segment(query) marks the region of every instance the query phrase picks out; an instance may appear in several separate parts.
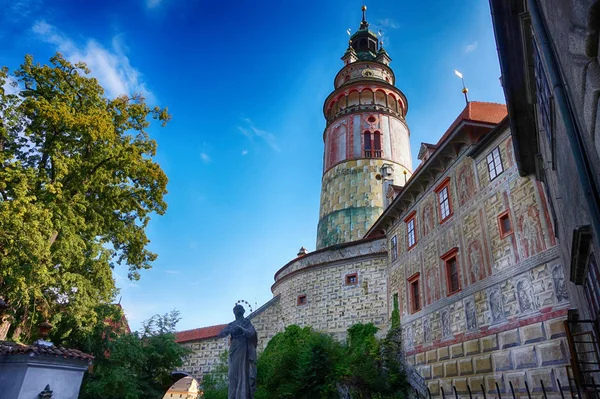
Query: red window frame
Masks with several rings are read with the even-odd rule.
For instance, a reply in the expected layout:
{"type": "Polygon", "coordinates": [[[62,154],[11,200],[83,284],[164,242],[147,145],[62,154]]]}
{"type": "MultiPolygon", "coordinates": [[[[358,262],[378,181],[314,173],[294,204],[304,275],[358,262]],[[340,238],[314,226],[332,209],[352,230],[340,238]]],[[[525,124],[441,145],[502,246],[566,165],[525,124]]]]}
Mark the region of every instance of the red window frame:
{"type": "Polygon", "coordinates": [[[453,216],[453,210],[450,192],[450,177],[446,177],[434,190],[437,195],[437,199],[438,207],[440,218],[440,225],[446,221],[453,216]],[[448,214],[444,217],[442,212],[443,208],[443,202],[447,202],[448,210],[448,214]],[[442,197],[444,192],[447,194],[445,199],[442,197]]]}
{"type": "Polygon", "coordinates": [[[346,275],[344,280],[346,286],[357,285],[358,283],[358,273],[350,273],[346,275]],[[352,279],[356,280],[353,282],[351,282],[352,279]]]}
{"type": "Polygon", "coordinates": [[[421,292],[419,284],[420,282],[420,273],[417,272],[413,275],[407,280],[409,287],[409,300],[411,313],[415,313],[421,310],[421,292]]]}
{"type": "Polygon", "coordinates": [[[408,250],[412,249],[417,244],[418,240],[417,232],[416,211],[417,210],[413,210],[404,220],[406,224],[406,237],[407,246],[408,250]],[[413,241],[414,241],[411,246],[410,242],[410,232],[409,228],[411,220],[413,223],[413,241]]]}
{"type": "Polygon", "coordinates": [[[307,304],[307,296],[304,294],[297,296],[297,306],[302,306],[307,304]]]}
{"type": "Polygon", "coordinates": [[[440,257],[444,263],[444,267],[446,278],[447,296],[450,296],[462,290],[461,283],[461,273],[458,255],[458,247],[455,247],[448,251],[440,257]],[[452,285],[452,277],[455,276],[456,281],[457,285],[455,289],[452,285]],[[455,268],[454,272],[450,269],[454,263],[455,268]]]}
{"type": "Polygon", "coordinates": [[[506,210],[506,211],[502,213],[497,217],[499,233],[500,233],[500,238],[502,239],[512,234],[513,234],[514,230],[513,224],[510,215],[510,210],[506,210]],[[508,231],[504,231],[503,220],[507,218],[510,224],[510,228],[508,231]]]}

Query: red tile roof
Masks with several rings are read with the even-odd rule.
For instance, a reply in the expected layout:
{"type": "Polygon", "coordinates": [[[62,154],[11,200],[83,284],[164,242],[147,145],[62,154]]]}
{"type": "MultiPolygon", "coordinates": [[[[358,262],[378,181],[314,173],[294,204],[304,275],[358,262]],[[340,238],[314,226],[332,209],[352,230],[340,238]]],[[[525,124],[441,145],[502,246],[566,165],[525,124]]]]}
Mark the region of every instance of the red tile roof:
{"type": "Polygon", "coordinates": [[[503,120],[507,115],[507,109],[505,104],[485,102],[471,101],[463,110],[439,140],[437,145],[441,144],[455,129],[462,121],[478,122],[481,123],[497,124],[503,120]]]}
{"type": "Polygon", "coordinates": [[[66,358],[87,360],[91,360],[95,357],[78,350],[52,346],[27,345],[6,341],[0,341],[0,356],[7,355],[28,354],[50,356],[62,358],[66,358]]]}
{"type": "Polygon", "coordinates": [[[178,343],[207,339],[216,337],[228,324],[221,324],[212,326],[177,332],[175,340],[178,343]]]}

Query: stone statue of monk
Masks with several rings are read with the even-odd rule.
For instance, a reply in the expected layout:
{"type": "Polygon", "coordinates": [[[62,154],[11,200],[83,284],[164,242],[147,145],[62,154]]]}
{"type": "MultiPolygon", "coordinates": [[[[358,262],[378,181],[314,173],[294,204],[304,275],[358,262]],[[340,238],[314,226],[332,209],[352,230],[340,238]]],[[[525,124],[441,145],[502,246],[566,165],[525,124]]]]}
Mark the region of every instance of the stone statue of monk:
{"type": "Polygon", "coordinates": [[[256,388],[256,378],[257,372],[256,363],[257,333],[250,321],[243,317],[245,311],[244,307],[238,304],[232,309],[236,320],[230,323],[217,335],[223,337],[230,335],[229,360],[228,364],[229,366],[228,378],[229,382],[228,395],[228,399],[253,399],[256,388]]]}

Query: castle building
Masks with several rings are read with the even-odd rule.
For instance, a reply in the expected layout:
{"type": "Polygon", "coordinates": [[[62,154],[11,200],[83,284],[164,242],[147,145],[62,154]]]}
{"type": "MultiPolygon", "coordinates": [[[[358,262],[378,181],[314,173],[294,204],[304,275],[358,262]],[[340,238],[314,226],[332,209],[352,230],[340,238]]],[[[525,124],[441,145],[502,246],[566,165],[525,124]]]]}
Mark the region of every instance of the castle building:
{"type": "MultiPolygon", "coordinates": [[[[550,397],[559,395],[556,380],[567,386],[568,347],[563,323],[571,303],[544,183],[520,174],[505,105],[470,101],[436,144],[422,143],[419,150],[420,165],[412,171],[409,132],[406,122],[407,99],[396,86],[390,58],[369,27],[363,7],[363,18],[342,59],[344,65],[334,80],[334,91],[325,99],[324,166],[316,250],[309,253],[303,250],[275,274],[271,300],[249,315],[259,335],[259,350],[288,325],[310,326],[344,340],[347,329],[357,323],[374,323],[382,336],[387,332],[394,309],[399,313],[411,382],[417,388],[440,396],[442,387],[448,394],[454,385],[459,394],[467,394],[467,385],[477,394],[483,388],[488,394],[508,393],[510,384],[520,393],[526,381],[536,393],[542,380],[550,397]]],[[[228,340],[215,337],[224,325],[179,332],[176,340],[195,351],[186,361],[183,370],[199,378],[214,367],[228,340]]]]}
{"type": "MultiPolygon", "coordinates": [[[[598,342],[600,333],[598,329],[600,318],[600,275],[598,267],[598,256],[600,249],[600,129],[598,109],[600,105],[600,66],[599,62],[600,0],[517,0],[511,1],[491,0],[492,18],[502,74],[502,80],[509,111],[510,123],[519,173],[542,183],[547,191],[551,213],[559,241],[559,253],[565,268],[566,285],[572,304],[567,331],[568,335],[580,336],[584,330],[598,342]]],[[[595,396],[600,392],[597,375],[587,371],[591,367],[598,367],[598,347],[584,348],[580,345],[572,345],[573,370],[575,381],[581,390],[595,396]]]]}

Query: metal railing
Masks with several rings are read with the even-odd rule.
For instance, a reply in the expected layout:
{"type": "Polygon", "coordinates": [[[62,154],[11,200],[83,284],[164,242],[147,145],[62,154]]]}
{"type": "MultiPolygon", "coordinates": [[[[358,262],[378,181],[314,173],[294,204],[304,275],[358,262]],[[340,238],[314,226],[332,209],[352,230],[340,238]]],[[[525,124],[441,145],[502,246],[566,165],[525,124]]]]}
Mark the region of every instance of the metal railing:
{"type": "Polygon", "coordinates": [[[564,325],[571,359],[570,364],[567,368],[567,374],[570,386],[574,386],[580,398],[600,398],[600,359],[598,325],[597,321],[591,320],[565,320],[564,325]]]}

